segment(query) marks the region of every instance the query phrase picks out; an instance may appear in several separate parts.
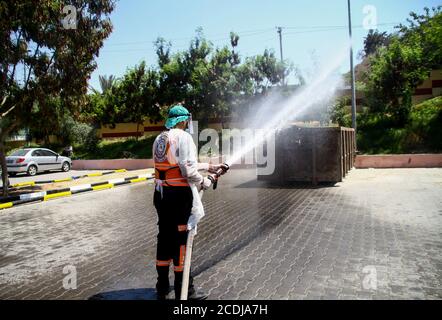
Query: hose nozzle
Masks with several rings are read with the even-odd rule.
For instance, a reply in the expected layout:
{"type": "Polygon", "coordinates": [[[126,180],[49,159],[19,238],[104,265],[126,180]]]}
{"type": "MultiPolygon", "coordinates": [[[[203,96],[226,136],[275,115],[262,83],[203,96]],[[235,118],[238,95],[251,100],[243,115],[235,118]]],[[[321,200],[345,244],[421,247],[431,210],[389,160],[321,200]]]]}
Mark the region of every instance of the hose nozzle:
{"type": "MultiPolygon", "coordinates": [[[[229,170],[230,166],[228,164],[224,163],[223,163],[219,169],[218,169],[214,175],[218,178],[222,175],[226,173],[229,170]]],[[[214,191],[217,187],[218,179],[216,179],[214,183],[213,181],[213,189],[214,191]]]]}
{"type": "Polygon", "coordinates": [[[216,172],[217,173],[215,173],[217,177],[219,177],[227,172],[229,169],[230,168],[228,164],[224,163],[216,172]]]}

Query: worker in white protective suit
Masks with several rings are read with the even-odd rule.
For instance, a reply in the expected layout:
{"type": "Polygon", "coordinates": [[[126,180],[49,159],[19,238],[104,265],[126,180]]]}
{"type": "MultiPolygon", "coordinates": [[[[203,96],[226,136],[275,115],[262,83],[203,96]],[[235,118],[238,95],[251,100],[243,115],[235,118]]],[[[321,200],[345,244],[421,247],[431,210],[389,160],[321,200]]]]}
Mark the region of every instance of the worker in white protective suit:
{"type": "MultiPolygon", "coordinates": [[[[154,202],[158,215],[158,223],[159,229],[157,246],[156,267],[158,275],[156,287],[158,300],[166,299],[170,291],[169,278],[169,265],[173,260],[175,279],[174,283],[175,299],[180,298],[183,274],[184,261],[188,231],[197,227],[198,222],[204,215],[204,209],[199,194],[200,190],[208,189],[218,178],[214,173],[225,165],[213,165],[206,163],[198,163],[197,149],[191,136],[192,124],[191,115],[187,109],[180,105],[176,105],[169,110],[168,118],[165,125],[167,130],[161,133],[156,139],[153,146],[153,154],[155,166],[155,183],[154,202]],[[211,172],[206,178],[200,174],[200,169],[211,172]]],[[[193,285],[193,279],[191,275],[189,279],[188,299],[206,299],[207,295],[196,291],[193,285]]]]}

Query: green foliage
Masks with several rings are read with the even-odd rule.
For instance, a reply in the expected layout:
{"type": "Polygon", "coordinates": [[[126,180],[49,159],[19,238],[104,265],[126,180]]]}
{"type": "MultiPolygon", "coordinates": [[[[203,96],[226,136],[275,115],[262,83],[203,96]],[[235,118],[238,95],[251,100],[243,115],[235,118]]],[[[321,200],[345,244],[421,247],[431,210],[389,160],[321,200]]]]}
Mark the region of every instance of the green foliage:
{"type": "Polygon", "coordinates": [[[370,154],[383,153],[406,153],[429,152],[438,152],[442,151],[442,129],[440,124],[442,123],[442,97],[437,97],[415,106],[411,109],[410,118],[408,125],[402,128],[396,128],[393,119],[387,117],[381,113],[365,112],[358,115],[358,148],[361,152],[370,154]]]}
{"type": "Polygon", "coordinates": [[[409,26],[401,26],[399,34],[389,37],[389,46],[380,48],[370,58],[370,66],[366,75],[366,88],[367,104],[373,112],[382,112],[391,118],[393,126],[397,128],[404,127],[407,123],[412,104],[411,99],[414,89],[429,76],[432,69],[440,67],[442,62],[442,19],[441,7],[433,9],[432,14],[427,8],[425,15],[410,14],[409,26]]]}
{"type": "Polygon", "coordinates": [[[103,76],[100,75],[99,78],[100,85],[102,93],[104,93],[111,89],[115,84],[116,80],[115,76],[111,75],[109,77],[103,76]]]}
{"type": "Polygon", "coordinates": [[[75,1],[78,22],[75,30],[65,29],[60,21],[62,9],[65,3],[57,0],[41,1],[20,0],[11,2],[5,1],[0,2],[0,33],[1,37],[0,56],[0,95],[1,109],[10,111],[1,118],[1,134],[2,138],[19,125],[26,126],[34,120],[31,110],[37,102],[40,110],[47,108],[51,109],[53,105],[45,103],[48,96],[57,96],[65,102],[64,107],[72,109],[78,107],[76,97],[86,93],[87,81],[96,66],[94,59],[98,54],[100,48],[112,29],[109,16],[114,7],[114,0],[83,0],[75,1]],[[18,69],[26,71],[18,73],[18,69]]]}
{"type": "MultiPolygon", "coordinates": [[[[77,9],[76,30],[65,29],[61,20],[63,7],[68,3],[60,0],[35,1],[31,0],[0,1],[0,161],[2,165],[2,173],[3,185],[7,184],[7,169],[5,160],[4,143],[5,138],[16,129],[34,125],[34,113],[46,116],[39,120],[40,131],[50,130],[52,119],[46,115],[53,115],[53,103],[46,100],[56,97],[63,101],[63,107],[69,110],[78,109],[81,96],[87,92],[87,82],[96,67],[95,60],[104,41],[113,30],[109,17],[114,8],[114,0],[84,0],[70,1],[77,9]]],[[[7,187],[2,194],[7,196],[7,187]]]]}
{"type": "Polygon", "coordinates": [[[109,159],[132,158],[138,158],[145,159],[152,158],[152,147],[155,136],[147,136],[149,137],[144,137],[137,140],[135,138],[112,140],[104,140],[99,142],[92,150],[88,150],[85,146],[78,146],[74,148],[75,158],[80,159],[109,159]]]}
{"type": "Polygon", "coordinates": [[[96,135],[96,130],[90,125],[74,120],[72,116],[68,115],[64,116],[62,124],[62,128],[58,135],[61,139],[64,145],[70,145],[68,144],[76,145],[80,145],[87,144],[90,138],[89,137],[94,134],[96,135]]]}
{"type": "Polygon", "coordinates": [[[411,138],[415,138],[410,141],[414,146],[424,149],[439,151],[442,151],[442,96],[440,96],[417,105],[412,108],[410,116],[411,121],[410,130],[413,134],[411,138]]]}
{"type": "Polygon", "coordinates": [[[388,32],[380,32],[376,30],[369,30],[369,32],[365,38],[364,39],[364,47],[363,51],[361,55],[363,57],[367,57],[372,54],[376,53],[379,49],[386,46],[390,43],[391,38],[392,37],[386,33],[388,32]]]}
{"type": "Polygon", "coordinates": [[[344,127],[351,127],[352,123],[351,112],[351,98],[346,96],[340,98],[336,100],[335,104],[331,107],[329,114],[330,119],[332,122],[344,127]]]}
{"type": "Polygon", "coordinates": [[[418,46],[407,46],[398,38],[394,38],[388,48],[382,48],[377,56],[372,60],[371,65],[369,79],[367,86],[367,101],[372,110],[387,113],[393,117],[395,121],[394,125],[399,127],[406,124],[411,106],[411,98],[415,88],[430,75],[430,70],[424,66],[423,62],[424,58],[422,48],[418,46]]]}
{"type": "Polygon", "coordinates": [[[95,152],[100,141],[99,137],[98,139],[98,134],[96,129],[95,128],[91,128],[93,129],[90,129],[85,138],[84,145],[84,150],[86,150],[88,152],[95,152]]]}

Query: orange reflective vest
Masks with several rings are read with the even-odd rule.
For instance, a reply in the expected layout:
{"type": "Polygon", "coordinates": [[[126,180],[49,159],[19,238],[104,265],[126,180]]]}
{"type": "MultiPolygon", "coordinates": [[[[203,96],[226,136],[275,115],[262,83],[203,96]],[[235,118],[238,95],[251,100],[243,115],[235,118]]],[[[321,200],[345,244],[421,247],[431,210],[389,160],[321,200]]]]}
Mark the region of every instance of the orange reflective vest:
{"type": "Polygon", "coordinates": [[[187,178],[184,178],[179,167],[174,154],[170,150],[170,143],[167,131],[161,133],[156,141],[154,153],[155,181],[160,183],[164,186],[179,187],[188,187],[189,183],[187,182],[187,178]]]}

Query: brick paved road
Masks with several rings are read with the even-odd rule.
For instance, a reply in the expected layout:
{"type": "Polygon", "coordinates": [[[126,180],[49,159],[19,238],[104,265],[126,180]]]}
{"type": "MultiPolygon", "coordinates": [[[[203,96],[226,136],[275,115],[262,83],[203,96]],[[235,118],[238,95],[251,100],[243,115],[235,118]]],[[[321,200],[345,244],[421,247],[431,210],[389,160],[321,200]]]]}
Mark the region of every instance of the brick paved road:
{"type": "MultiPolygon", "coordinates": [[[[442,169],[396,169],[391,170],[353,170],[345,181],[333,187],[311,188],[300,186],[274,186],[254,181],[253,170],[233,170],[221,181],[217,192],[210,191],[205,194],[206,216],[200,225],[195,242],[193,266],[197,283],[207,290],[213,299],[442,299],[442,169]]],[[[144,183],[0,211],[0,299],[86,299],[91,297],[105,299],[152,299],[156,276],[154,263],[156,234],[156,214],[152,205],[152,185],[144,183]],[[75,265],[77,273],[77,290],[65,290],[62,285],[63,268],[68,265],[75,265]]]]}

